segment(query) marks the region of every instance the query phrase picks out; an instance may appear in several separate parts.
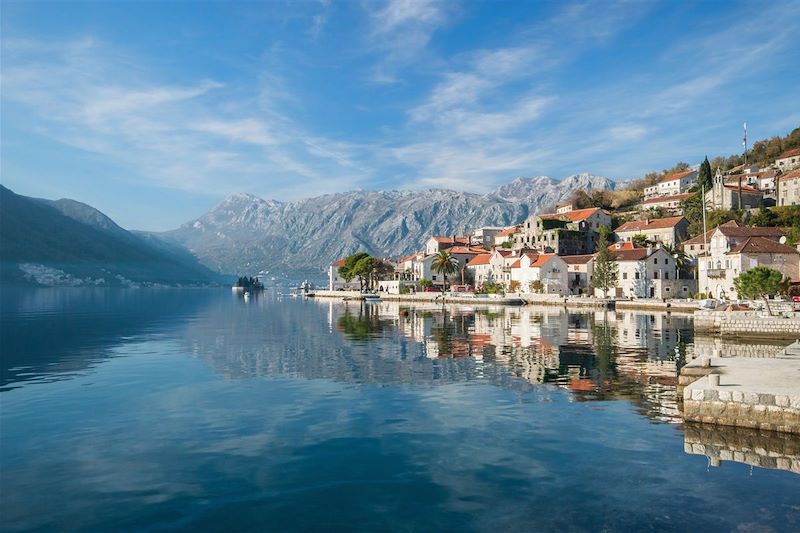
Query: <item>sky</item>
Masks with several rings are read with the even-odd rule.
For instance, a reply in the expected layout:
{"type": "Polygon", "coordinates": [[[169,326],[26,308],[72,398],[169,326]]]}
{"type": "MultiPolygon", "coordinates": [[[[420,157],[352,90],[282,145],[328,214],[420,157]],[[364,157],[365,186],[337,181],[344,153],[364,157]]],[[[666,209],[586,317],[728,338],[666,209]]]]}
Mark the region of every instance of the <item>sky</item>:
{"type": "Polygon", "coordinates": [[[283,201],[358,189],[370,190],[446,188],[481,193],[521,176],[548,175],[558,179],[583,171],[624,181],[683,161],[693,164],[708,156],[740,153],[743,121],[752,140],[787,133],[800,125],[800,1],[726,2],[639,1],[635,2],[390,1],[152,2],[2,1],[0,13],[0,182],[17,193],[48,198],[73,198],[95,206],[129,229],[167,230],[195,218],[233,193],[244,192],[283,201]]]}

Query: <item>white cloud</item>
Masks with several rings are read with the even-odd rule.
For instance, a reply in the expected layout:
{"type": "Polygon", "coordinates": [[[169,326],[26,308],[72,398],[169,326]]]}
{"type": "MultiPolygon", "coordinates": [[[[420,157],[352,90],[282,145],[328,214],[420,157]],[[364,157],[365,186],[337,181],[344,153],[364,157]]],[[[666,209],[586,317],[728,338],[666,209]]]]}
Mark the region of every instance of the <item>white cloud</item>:
{"type": "Polygon", "coordinates": [[[132,180],[160,186],[218,195],[245,190],[279,198],[298,193],[296,182],[302,179],[307,191],[354,186],[371,175],[368,170],[353,163],[347,142],[330,143],[319,135],[310,133],[282,109],[288,94],[274,74],[262,77],[261,83],[251,87],[228,87],[216,81],[204,79],[182,83],[160,81],[142,60],[91,39],[58,45],[28,41],[6,45],[2,83],[3,99],[21,106],[29,116],[31,128],[62,143],[96,154],[100,154],[126,166],[132,180]]]}

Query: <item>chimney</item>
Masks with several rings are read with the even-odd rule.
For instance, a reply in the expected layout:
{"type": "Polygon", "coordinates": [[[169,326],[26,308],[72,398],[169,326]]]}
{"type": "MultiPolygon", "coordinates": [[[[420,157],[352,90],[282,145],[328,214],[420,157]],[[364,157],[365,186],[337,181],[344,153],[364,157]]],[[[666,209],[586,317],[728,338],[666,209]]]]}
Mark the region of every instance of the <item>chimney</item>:
{"type": "Polygon", "coordinates": [[[651,255],[653,253],[653,249],[652,244],[649,244],[648,242],[647,249],[647,256],[651,255]]]}

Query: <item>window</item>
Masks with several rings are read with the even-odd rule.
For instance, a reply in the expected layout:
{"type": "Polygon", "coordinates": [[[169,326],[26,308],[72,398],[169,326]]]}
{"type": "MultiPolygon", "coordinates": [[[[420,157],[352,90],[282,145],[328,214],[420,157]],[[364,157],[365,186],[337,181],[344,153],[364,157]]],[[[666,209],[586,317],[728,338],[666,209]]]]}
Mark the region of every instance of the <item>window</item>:
{"type": "Polygon", "coordinates": [[[669,279],[669,274],[670,273],[666,272],[664,274],[664,279],[667,280],[669,279]]]}
{"type": "Polygon", "coordinates": [[[635,272],[635,279],[640,279],[640,274],[637,270],[637,272],[635,272]]]}
{"type": "Polygon", "coordinates": [[[653,259],[653,263],[654,265],[658,264],[658,259],[656,258],[653,259]]]}
{"type": "Polygon", "coordinates": [[[435,280],[433,281],[437,280],[437,276],[436,275],[432,275],[432,280],[435,280]]]}
{"type": "Polygon", "coordinates": [[[622,276],[623,280],[627,280],[628,277],[627,272],[623,272],[622,276]]]}
{"type": "Polygon", "coordinates": [[[659,271],[655,271],[654,274],[653,278],[655,279],[659,279],[659,271]]]}

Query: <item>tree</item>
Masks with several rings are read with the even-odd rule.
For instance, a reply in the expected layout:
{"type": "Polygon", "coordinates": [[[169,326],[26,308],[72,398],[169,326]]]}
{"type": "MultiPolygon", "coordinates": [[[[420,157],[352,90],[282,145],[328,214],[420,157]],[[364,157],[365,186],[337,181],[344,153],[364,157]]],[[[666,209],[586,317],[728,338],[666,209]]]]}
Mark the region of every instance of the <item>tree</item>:
{"type": "Polygon", "coordinates": [[[356,264],[365,257],[369,257],[369,254],[363,252],[359,252],[348,256],[345,260],[344,265],[338,268],[339,275],[349,284],[356,276],[353,270],[356,264]]]}
{"type": "Polygon", "coordinates": [[[360,286],[360,290],[364,291],[364,283],[366,280],[369,289],[369,282],[373,274],[378,261],[378,260],[368,255],[358,260],[351,270],[351,273],[359,279],[360,286]]]}
{"type": "Polygon", "coordinates": [[[642,234],[635,234],[631,239],[631,240],[635,245],[644,247],[645,246],[650,243],[649,242],[646,235],[642,234]]]}
{"type": "Polygon", "coordinates": [[[516,280],[511,280],[509,284],[509,291],[513,293],[517,292],[519,290],[520,286],[520,281],[516,280]]]}
{"type": "Polygon", "coordinates": [[[776,226],[778,221],[778,215],[768,208],[762,206],[757,213],[750,218],[749,225],[761,227],[769,227],[776,226]]]}
{"type": "Polygon", "coordinates": [[[431,286],[432,285],[432,281],[426,278],[421,278],[418,283],[421,288],[424,289],[431,286]]]}
{"type": "Polygon", "coordinates": [[[616,287],[618,276],[618,267],[614,255],[608,248],[608,236],[611,232],[606,226],[602,225],[599,229],[599,236],[597,240],[597,245],[598,251],[595,257],[595,262],[594,271],[591,283],[593,288],[602,289],[606,298],[610,289],[616,287]]]}
{"type": "Polygon", "coordinates": [[[768,313],[772,316],[767,297],[772,295],[783,294],[788,290],[788,280],[784,279],[784,275],[779,271],[767,267],[759,266],[742,273],[734,281],[734,286],[740,297],[749,298],[756,298],[760,297],[764,300],[768,313]]]}
{"type": "Polygon", "coordinates": [[[529,284],[529,288],[531,292],[536,293],[540,293],[542,292],[544,287],[542,281],[537,279],[538,280],[532,280],[529,284]]]}
{"type": "Polygon", "coordinates": [[[710,190],[713,184],[712,179],[712,172],[710,163],[706,155],[704,160],[701,164],[698,173],[698,185],[708,191],[710,190]]]}
{"type": "Polygon", "coordinates": [[[447,249],[442,251],[438,252],[432,261],[431,265],[431,269],[435,272],[442,275],[444,280],[444,288],[447,289],[447,276],[454,273],[458,270],[458,261],[447,249]]]}

